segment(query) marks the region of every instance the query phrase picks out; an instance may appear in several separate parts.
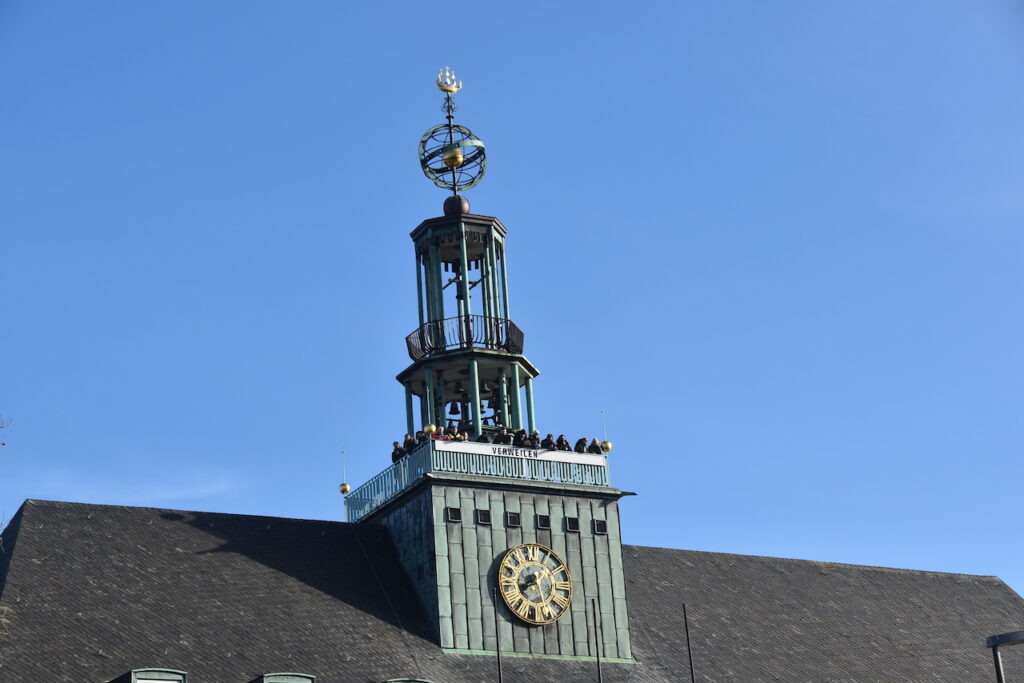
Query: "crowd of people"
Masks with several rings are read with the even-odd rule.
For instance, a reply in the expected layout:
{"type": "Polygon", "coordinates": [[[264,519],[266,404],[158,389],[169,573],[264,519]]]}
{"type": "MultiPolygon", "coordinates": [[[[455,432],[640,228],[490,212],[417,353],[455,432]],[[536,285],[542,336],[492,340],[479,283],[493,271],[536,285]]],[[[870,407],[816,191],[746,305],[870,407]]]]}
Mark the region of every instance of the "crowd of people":
{"type": "Polygon", "coordinates": [[[490,443],[525,448],[549,450],[570,451],[579,453],[603,454],[603,448],[596,437],[588,441],[585,437],[578,439],[572,446],[564,433],[556,438],[550,433],[542,439],[538,430],[529,435],[525,429],[509,430],[503,427],[492,435],[484,431],[474,440],[466,429],[460,429],[452,423],[446,428],[429,434],[425,431],[417,431],[415,435],[405,434],[403,442],[393,441],[392,461],[397,462],[422,444],[432,439],[448,441],[471,441],[479,443],[490,443]]]}

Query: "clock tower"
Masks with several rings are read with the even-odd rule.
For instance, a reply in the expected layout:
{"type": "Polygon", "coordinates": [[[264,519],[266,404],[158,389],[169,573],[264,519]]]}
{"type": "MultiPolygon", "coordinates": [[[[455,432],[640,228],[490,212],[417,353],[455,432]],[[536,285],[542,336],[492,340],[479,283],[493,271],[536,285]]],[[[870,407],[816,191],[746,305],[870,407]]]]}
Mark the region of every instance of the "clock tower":
{"type": "Polygon", "coordinates": [[[347,521],[386,526],[395,543],[403,566],[416,588],[440,646],[446,651],[469,654],[632,661],[622,560],[618,501],[625,493],[610,485],[607,440],[596,454],[546,448],[535,442],[510,443],[506,434],[537,429],[532,382],[540,373],[524,354],[524,334],[510,317],[506,229],[496,217],[474,214],[461,192],[476,186],[486,171],[485,145],[467,127],[455,124],[453,95],[463,86],[449,69],[438,72],[447,122],[428,130],[420,143],[420,164],[427,178],[453,193],[444,201],[443,216],[427,219],[412,231],[416,266],[418,326],[405,338],[411,364],[396,376],[405,389],[405,429],[410,435],[420,431],[426,437],[397,462],[352,491],[344,484],[347,521]],[[439,438],[452,430],[467,436],[462,440],[439,438]]]}

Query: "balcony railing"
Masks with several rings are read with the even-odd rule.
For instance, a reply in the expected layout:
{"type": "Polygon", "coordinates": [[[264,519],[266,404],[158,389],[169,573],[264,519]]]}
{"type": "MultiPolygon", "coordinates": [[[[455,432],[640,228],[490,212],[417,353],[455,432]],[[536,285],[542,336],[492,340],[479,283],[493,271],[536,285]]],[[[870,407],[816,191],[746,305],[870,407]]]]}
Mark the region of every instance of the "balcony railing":
{"type": "Polygon", "coordinates": [[[413,361],[425,356],[451,349],[466,348],[484,348],[504,351],[519,354],[523,349],[523,332],[511,321],[507,319],[480,315],[465,315],[427,322],[406,337],[408,352],[413,361]]]}
{"type": "Polygon", "coordinates": [[[569,483],[597,486],[609,486],[606,456],[559,451],[538,450],[482,443],[430,440],[344,497],[348,522],[357,522],[398,495],[429,473],[457,473],[563,484],[569,483]]]}

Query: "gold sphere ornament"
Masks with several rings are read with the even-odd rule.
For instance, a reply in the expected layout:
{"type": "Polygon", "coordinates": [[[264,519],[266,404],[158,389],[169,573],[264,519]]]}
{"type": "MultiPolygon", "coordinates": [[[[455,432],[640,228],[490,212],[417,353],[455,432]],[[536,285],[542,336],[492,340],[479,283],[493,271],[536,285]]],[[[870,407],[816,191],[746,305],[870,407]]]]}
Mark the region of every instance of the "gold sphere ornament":
{"type": "Polygon", "coordinates": [[[347,495],[351,490],[351,486],[347,483],[341,483],[339,486],[339,492],[343,495],[347,495]]]}
{"type": "Polygon", "coordinates": [[[612,442],[606,440],[600,443],[600,447],[603,452],[607,453],[611,451],[613,447],[612,442]]]}
{"type": "Polygon", "coordinates": [[[437,432],[437,426],[432,423],[425,425],[423,432],[431,435],[437,432]]]}
{"type": "Polygon", "coordinates": [[[463,151],[458,146],[443,153],[442,158],[444,165],[450,169],[458,168],[463,164],[465,159],[463,151]]]}

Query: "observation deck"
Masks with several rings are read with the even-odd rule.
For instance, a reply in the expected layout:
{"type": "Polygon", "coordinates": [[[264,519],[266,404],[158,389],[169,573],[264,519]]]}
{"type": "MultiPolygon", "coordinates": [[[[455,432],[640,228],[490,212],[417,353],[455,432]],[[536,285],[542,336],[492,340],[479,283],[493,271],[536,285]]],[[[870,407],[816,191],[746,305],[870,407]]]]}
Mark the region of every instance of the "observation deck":
{"type": "Polygon", "coordinates": [[[346,517],[348,522],[357,522],[433,473],[451,473],[488,476],[512,480],[561,484],[576,484],[592,486],[609,486],[607,456],[564,451],[522,448],[497,444],[432,440],[420,445],[409,454],[345,496],[346,517]]]}
{"type": "Polygon", "coordinates": [[[521,354],[523,350],[524,333],[512,321],[504,318],[480,315],[464,315],[426,322],[406,337],[407,348],[410,357],[413,361],[449,350],[479,348],[501,351],[513,354],[521,354]]]}

